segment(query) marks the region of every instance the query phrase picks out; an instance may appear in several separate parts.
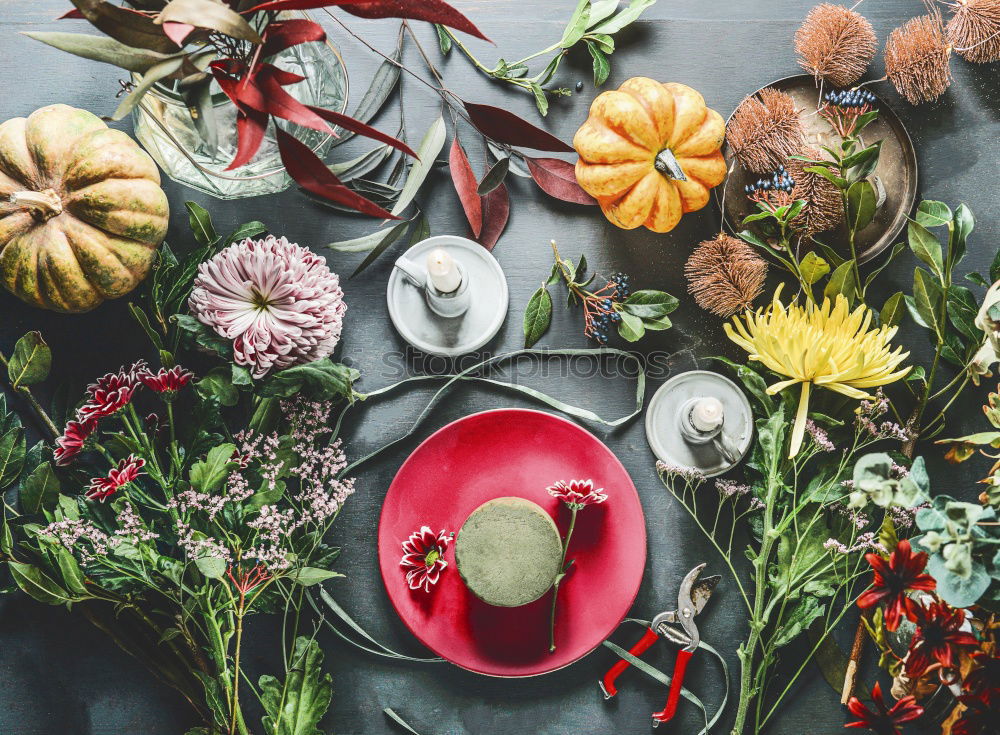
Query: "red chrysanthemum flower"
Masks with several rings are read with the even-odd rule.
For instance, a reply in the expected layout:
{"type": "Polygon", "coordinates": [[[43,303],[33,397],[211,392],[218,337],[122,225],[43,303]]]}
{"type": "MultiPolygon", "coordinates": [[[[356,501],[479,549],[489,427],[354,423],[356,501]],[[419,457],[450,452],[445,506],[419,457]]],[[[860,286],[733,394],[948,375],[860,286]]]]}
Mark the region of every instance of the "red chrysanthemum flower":
{"type": "Polygon", "coordinates": [[[875,710],[871,710],[856,697],[852,697],[847,705],[849,710],[858,720],[845,725],[846,729],[853,727],[867,729],[879,735],[900,735],[899,726],[921,716],[924,712],[924,708],[917,704],[914,696],[907,696],[900,699],[890,708],[885,704],[879,683],[876,683],[871,694],[875,710]]]}
{"type": "Polygon", "coordinates": [[[147,370],[137,373],[138,380],[149,389],[157,393],[174,393],[187,385],[193,376],[193,373],[179,366],[176,366],[170,369],[162,368],[156,373],[147,370]]]}
{"type": "Polygon", "coordinates": [[[92,479],[85,496],[91,500],[103,500],[112,495],[121,487],[135,480],[141,474],[140,469],[146,464],[144,459],[131,455],[127,458],[120,460],[117,466],[109,471],[108,476],[92,479]]]}
{"type": "Polygon", "coordinates": [[[608,497],[603,488],[595,489],[593,481],[589,480],[572,480],[568,482],[558,481],[547,488],[549,494],[565,503],[572,510],[578,510],[590,505],[603,503],[608,497]]]}
{"type": "Polygon", "coordinates": [[[950,679],[957,664],[958,650],[978,647],[978,641],[972,633],[960,630],[966,619],[964,610],[953,608],[942,602],[934,602],[926,607],[920,606],[915,607],[917,629],[911,640],[909,652],[906,661],[906,674],[908,678],[915,679],[925,675],[935,662],[940,665],[942,679],[950,679]]]}
{"type": "Polygon", "coordinates": [[[60,466],[67,466],[83,450],[86,442],[97,427],[97,419],[87,419],[83,420],[71,420],[65,426],[63,434],[55,440],[57,446],[53,454],[56,464],[60,466]]]}
{"type": "Polygon", "coordinates": [[[448,565],[443,557],[451,541],[450,535],[444,530],[436,534],[426,525],[410,535],[409,540],[402,542],[403,555],[399,565],[406,570],[406,580],[411,591],[423,588],[425,592],[429,592],[431,586],[437,584],[441,573],[448,565]]]}
{"type": "Polygon", "coordinates": [[[916,619],[914,609],[918,606],[907,594],[908,590],[918,590],[929,591],[935,589],[936,583],[932,576],[923,573],[929,555],[922,552],[913,555],[909,541],[902,540],[886,561],[879,553],[866,553],[866,559],[873,569],[874,573],[872,586],[858,598],[858,606],[864,609],[881,603],[885,604],[885,623],[887,631],[895,631],[904,615],[912,620],[916,619]]]}
{"type": "Polygon", "coordinates": [[[82,420],[91,419],[99,419],[113,414],[125,407],[130,402],[136,388],[140,385],[139,374],[149,371],[144,361],[135,362],[129,369],[122,368],[117,372],[104,375],[86,389],[90,398],[78,411],[78,419],[82,420]]]}

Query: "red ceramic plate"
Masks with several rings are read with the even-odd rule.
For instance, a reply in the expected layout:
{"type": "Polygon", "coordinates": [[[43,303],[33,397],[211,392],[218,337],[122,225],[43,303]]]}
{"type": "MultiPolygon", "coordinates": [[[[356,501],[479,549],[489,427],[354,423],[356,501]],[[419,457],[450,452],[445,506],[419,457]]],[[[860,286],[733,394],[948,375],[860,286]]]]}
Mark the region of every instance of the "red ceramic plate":
{"type": "Polygon", "coordinates": [[[386,494],[379,525],[379,561],[384,584],[396,611],[415,636],[435,653],[462,668],[490,676],[521,677],[547,673],[571,664],[596,648],[620,624],[636,597],[645,565],[646,537],[644,517],[636,489],[620,461],[594,436],[570,421],[543,412],[519,409],[501,409],[471,415],[447,425],[425,440],[402,465],[386,494]],[[523,608],[497,608],[481,602],[467,590],[454,565],[454,544],[445,553],[449,565],[429,593],[409,590],[400,563],[402,542],[423,525],[457,532],[469,514],[485,501],[504,496],[517,496],[534,501],[550,512],[564,534],[569,520],[569,511],[545,489],[556,480],[589,479],[609,494],[607,502],[580,511],[568,556],[576,561],[560,589],[556,628],[556,652],[548,652],[548,619],[552,593],[523,608]]]}

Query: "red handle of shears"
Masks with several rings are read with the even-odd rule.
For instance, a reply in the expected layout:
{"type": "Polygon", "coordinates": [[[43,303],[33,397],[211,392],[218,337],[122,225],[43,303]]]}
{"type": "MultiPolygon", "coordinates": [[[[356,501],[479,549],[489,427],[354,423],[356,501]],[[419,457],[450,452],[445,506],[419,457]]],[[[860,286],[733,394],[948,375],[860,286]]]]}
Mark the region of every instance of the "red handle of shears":
{"type": "Polygon", "coordinates": [[[663,710],[652,715],[654,727],[661,722],[667,722],[675,715],[680,696],[687,665],[694,651],[682,650],[678,652],[667,702],[663,710]]]}
{"type": "MultiPolygon", "coordinates": [[[[622,659],[609,669],[601,681],[600,684],[606,699],[609,699],[617,694],[617,689],[615,684],[616,678],[631,665],[628,661],[622,659]]],[[[643,637],[628,651],[634,656],[638,657],[650,647],[659,639],[659,635],[652,629],[648,628],[643,637]]]]}

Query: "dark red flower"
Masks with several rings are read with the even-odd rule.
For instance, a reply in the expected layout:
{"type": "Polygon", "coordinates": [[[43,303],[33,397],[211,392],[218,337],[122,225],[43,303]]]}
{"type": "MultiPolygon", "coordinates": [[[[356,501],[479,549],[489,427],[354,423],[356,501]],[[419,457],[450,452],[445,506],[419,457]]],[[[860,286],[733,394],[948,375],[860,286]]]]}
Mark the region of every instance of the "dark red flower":
{"type": "Polygon", "coordinates": [[[960,630],[966,619],[964,610],[952,608],[944,602],[934,602],[926,607],[920,606],[915,607],[917,631],[912,638],[906,664],[906,676],[913,680],[925,674],[935,662],[940,665],[943,677],[956,667],[958,650],[978,647],[977,638],[969,632],[965,632],[960,630]]]}
{"type": "Polygon", "coordinates": [[[186,386],[193,376],[191,372],[179,366],[169,369],[161,368],[156,374],[148,370],[137,373],[138,380],[148,388],[157,393],[173,393],[186,386]]]}
{"type": "Polygon", "coordinates": [[[121,487],[135,480],[141,474],[140,469],[146,464],[144,459],[129,455],[130,456],[119,461],[116,467],[110,470],[107,477],[95,478],[91,480],[89,488],[86,493],[87,498],[93,500],[103,500],[112,495],[121,487]]]}
{"type": "Polygon", "coordinates": [[[922,552],[913,555],[909,541],[902,540],[887,560],[877,553],[866,553],[866,559],[873,569],[874,575],[871,587],[859,597],[857,605],[863,609],[885,603],[885,623],[887,631],[895,631],[904,615],[912,620],[916,620],[914,609],[917,605],[907,594],[908,590],[935,590],[936,581],[929,575],[923,573],[929,555],[922,552]]]}
{"type": "Polygon", "coordinates": [[[958,700],[967,707],[962,713],[960,719],[953,724],[951,731],[952,735],[1000,735],[1000,717],[998,713],[1000,709],[1000,701],[983,696],[963,695],[958,700]]]}
{"type": "Polygon", "coordinates": [[[65,426],[63,434],[55,440],[57,445],[53,455],[57,465],[66,466],[83,450],[87,440],[97,427],[97,419],[86,419],[84,420],[71,420],[65,426]]]}
{"type": "Polygon", "coordinates": [[[91,419],[99,419],[113,414],[120,410],[129,403],[136,388],[140,385],[139,374],[149,371],[144,361],[137,361],[128,369],[122,368],[117,372],[104,375],[86,389],[90,398],[78,411],[78,419],[82,420],[91,419]]]}
{"type": "Polygon", "coordinates": [[[875,710],[871,710],[856,697],[852,697],[847,705],[849,710],[858,720],[845,725],[845,727],[864,728],[879,735],[900,735],[899,726],[921,716],[924,712],[924,708],[917,704],[913,696],[906,696],[899,700],[890,708],[886,706],[879,683],[875,683],[872,693],[872,699],[875,710]]]}
{"type": "Polygon", "coordinates": [[[405,575],[410,590],[423,589],[426,593],[438,582],[441,573],[449,564],[443,557],[451,541],[451,535],[443,530],[436,534],[425,524],[419,530],[412,533],[407,541],[402,542],[403,555],[400,562],[400,567],[407,571],[405,575]]]}

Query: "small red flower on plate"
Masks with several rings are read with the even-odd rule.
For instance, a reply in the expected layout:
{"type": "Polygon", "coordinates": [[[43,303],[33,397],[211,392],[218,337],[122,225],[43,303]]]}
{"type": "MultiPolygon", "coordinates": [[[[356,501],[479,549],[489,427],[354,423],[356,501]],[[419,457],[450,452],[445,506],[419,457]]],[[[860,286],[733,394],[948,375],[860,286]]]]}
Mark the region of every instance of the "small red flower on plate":
{"type": "Polygon", "coordinates": [[[936,583],[933,577],[923,573],[928,557],[926,553],[912,553],[909,541],[902,540],[887,560],[877,553],[866,553],[866,559],[872,567],[874,572],[872,587],[861,595],[858,600],[858,606],[864,609],[885,602],[885,622],[887,630],[895,632],[904,616],[916,621],[915,609],[917,605],[907,594],[908,590],[918,590],[929,591],[935,589],[936,583]]]}
{"type": "Polygon", "coordinates": [[[162,368],[155,373],[148,370],[139,372],[137,376],[140,382],[155,393],[174,393],[187,385],[194,374],[178,365],[170,369],[162,368]]]}
{"type": "Polygon", "coordinates": [[[549,494],[565,503],[572,510],[579,510],[589,505],[604,503],[608,496],[602,488],[596,489],[591,479],[585,480],[570,480],[569,482],[559,481],[547,488],[549,494]]]}
{"type": "Polygon", "coordinates": [[[448,565],[443,557],[451,541],[451,536],[444,529],[435,534],[430,527],[424,525],[419,530],[412,533],[407,541],[402,542],[403,555],[399,565],[406,570],[406,580],[410,589],[415,590],[423,588],[425,592],[429,592],[432,585],[437,584],[441,573],[448,565]]]}
{"type": "Polygon", "coordinates": [[[900,735],[899,726],[921,716],[925,709],[917,704],[913,696],[906,696],[899,700],[890,708],[885,704],[879,683],[875,683],[872,693],[872,700],[874,704],[874,709],[870,709],[856,697],[852,697],[847,705],[851,713],[860,719],[845,725],[845,727],[864,728],[879,735],[900,735]]]}
{"type": "Polygon", "coordinates": [[[132,455],[119,461],[117,467],[110,470],[108,476],[92,479],[89,488],[86,493],[87,498],[93,500],[103,500],[112,495],[121,487],[135,480],[141,474],[140,470],[146,464],[144,459],[132,455]]]}
{"type": "Polygon", "coordinates": [[[940,665],[942,678],[955,674],[952,670],[957,666],[960,649],[976,648],[978,644],[977,638],[970,632],[960,630],[966,620],[965,610],[952,608],[943,602],[934,602],[926,607],[917,607],[915,611],[917,629],[912,638],[906,664],[906,676],[912,680],[920,677],[936,663],[940,665]]]}

